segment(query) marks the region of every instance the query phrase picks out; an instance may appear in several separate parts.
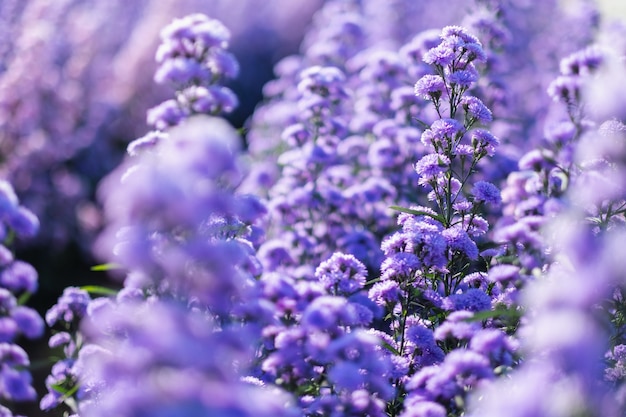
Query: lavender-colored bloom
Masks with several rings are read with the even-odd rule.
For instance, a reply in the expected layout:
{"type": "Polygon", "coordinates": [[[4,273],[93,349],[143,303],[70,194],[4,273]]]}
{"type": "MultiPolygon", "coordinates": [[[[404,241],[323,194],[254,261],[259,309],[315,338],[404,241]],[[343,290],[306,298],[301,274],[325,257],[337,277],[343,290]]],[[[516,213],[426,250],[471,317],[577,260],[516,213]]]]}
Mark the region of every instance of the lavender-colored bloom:
{"type": "Polygon", "coordinates": [[[458,70],[452,73],[448,77],[448,81],[452,87],[457,86],[465,89],[470,88],[478,79],[478,75],[476,70],[469,66],[470,69],[458,70]]]}
{"type": "Polygon", "coordinates": [[[504,264],[494,266],[489,269],[488,278],[491,282],[500,282],[504,283],[509,282],[513,282],[520,277],[520,267],[513,265],[504,264]]]}
{"type": "Polygon", "coordinates": [[[27,208],[20,206],[9,214],[6,219],[7,225],[13,229],[18,237],[22,238],[33,237],[38,233],[40,226],[39,220],[35,214],[27,208]]]}
{"type": "Polygon", "coordinates": [[[17,260],[12,263],[0,272],[0,284],[5,287],[15,292],[21,292],[23,291],[33,293],[37,290],[38,282],[37,284],[38,276],[37,272],[33,266],[25,262],[17,260]]]}
{"type": "Polygon", "coordinates": [[[493,118],[492,113],[484,104],[481,100],[476,97],[472,96],[464,96],[461,101],[461,103],[467,114],[471,119],[474,119],[480,123],[485,124],[491,122],[493,118]]]}
{"type": "Polygon", "coordinates": [[[447,417],[447,412],[444,406],[436,402],[430,401],[421,401],[407,401],[405,405],[405,409],[399,417],[447,417]]]}
{"type": "Polygon", "coordinates": [[[415,95],[425,99],[431,99],[435,101],[439,100],[445,91],[445,83],[442,77],[438,75],[432,75],[429,74],[425,75],[417,81],[414,87],[414,91],[415,95]]]}
{"type": "Polygon", "coordinates": [[[410,280],[420,267],[421,263],[418,257],[414,253],[401,252],[395,253],[388,255],[381,265],[381,278],[385,280],[395,280],[399,282],[403,282],[408,279],[410,280]]]}
{"type": "Polygon", "coordinates": [[[457,226],[443,230],[442,235],[444,238],[448,247],[451,251],[457,251],[465,255],[472,260],[476,260],[478,257],[478,248],[476,244],[469,236],[463,228],[457,226]]]}
{"type": "Polygon", "coordinates": [[[345,82],[345,75],[339,68],[333,67],[327,67],[315,66],[304,70],[301,74],[301,80],[298,86],[298,91],[306,95],[312,94],[322,97],[327,97],[333,99],[344,98],[346,94],[344,86],[345,82]]]}
{"type": "Polygon", "coordinates": [[[443,43],[427,51],[423,56],[423,61],[428,64],[433,65],[444,67],[452,63],[455,57],[454,49],[443,43]]]}
{"type": "Polygon", "coordinates": [[[555,101],[561,101],[567,104],[572,104],[577,103],[580,98],[580,91],[582,87],[582,81],[579,76],[567,75],[563,75],[558,77],[550,84],[547,91],[550,97],[555,101]]]}
{"type": "Polygon", "coordinates": [[[486,356],[492,361],[492,365],[497,366],[513,366],[514,356],[519,346],[515,339],[511,338],[501,331],[497,329],[483,329],[474,335],[470,342],[469,348],[474,351],[486,356]]]}
{"type": "Polygon", "coordinates": [[[44,322],[40,315],[34,310],[28,307],[23,306],[19,306],[11,311],[11,316],[19,328],[21,334],[30,339],[34,339],[42,336],[44,329],[44,322]]]}
{"type": "Polygon", "coordinates": [[[0,317],[0,343],[8,342],[12,342],[16,338],[19,333],[19,328],[15,320],[9,317],[0,317]]]}
{"type": "Polygon", "coordinates": [[[606,368],[604,377],[607,381],[614,382],[620,382],[626,379],[626,345],[621,344],[612,348],[604,357],[610,361],[611,366],[606,368]]]}
{"type": "Polygon", "coordinates": [[[295,123],[285,128],[282,133],[281,138],[285,141],[292,146],[300,146],[307,142],[311,136],[310,131],[301,123],[295,123]]]}
{"type": "Polygon", "coordinates": [[[441,174],[447,170],[450,163],[449,159],[446,155],[435,153],[431,154],[428,154],[421,158],[415,165],[415,170],[420,177],[420,184],[426,184],[435,179],[441,174]]]}
{"type": "Polygon", "coordinates": [[[75,367],[81,378],[81,386],[89,388],[88,397],[81,401],[81,416],[104,416],[112,413],[121,416],[154,415],[158,414],[173,415],[196,413],[200,415],[221,415],[228,412],[243,416],[253,415],[292,415],[288,398],[280,390],[254,386],[241,381],[234,363],[245,363],[252,347],[251,335],[245,328],[216,330],[215,326],[207,316],[199,312],[191,312],[178,305],[156,301],[152,303],[139,303],[121,304],[101,311],[83,326],[90,339],[102,345],[83,348],[75,367]],[[202,355],[207,346],[211,347],[213,355],[202,355]]]}
{"type": "Polygon", "coordinates": [[[317,298],[311,302],[304,312],[302,318],[302,325],[315,329],[323,330],[331,332],[336,330],[338,326],[347,326],[360,324],[356,310],[345,298],[333,296],[323,296],[317,298]]]}
{"type": "Polygon", "coordinates": [[[434,334],[436,340],[445,340],[448,338],[463,340],[470,340],[482,327],[479,322],[471,321],[473,314],[472,312],[462,310],[458,311],[452,312],[440,326],[435,329],[434,334]]]}
{"type": "Polygon", "coordinates": [[[477,44],[479,43],[478,39],[473,35],[469,33],[467,29],[463,27],[459,26],[451,25],[443,28],[440,35],[442,40],[447,43],[458,45],[473,44],[471,43],[477,44]]]}
{"type": "Polygon", "coordinates": [[[257,257],[267,271],[275,271],[281,266],[290,266],[295,264],[294,258],[290,251],[289,246],[286,242],[278,239],[273,239],[265,242],[260,246],[257,252],[257,257]]]}
{"type": "Polygon", "coordinates": [[[336,252],[327,260],[321,263],[315,272],[315,275],[326,288],[336,295],[349,295],[363,288],[366,280],[367,271],[364,265],[356,258],[353,255],[336,252]]]}
{"type": "Polygon", "coordinates": [[[401,292],[398,282],[390,280],[385,280],[375,283],[371,288],[368,293],[368,297],[375,302],[378,306],[385,306],[389,304],[395,304],[400,300],[401,292]]]}
{"type": "Polygon", "coordinates": [[[474,201],[480,202],[484,202],[488,204],[495,205],[499,205],[502,200],[499,189],[493,184],[485,181],[479,181],[474,184],[472,190],[472,194],[474,198],[474,201]]]}
{"type": "Polygon", "coordinates": [[[575,75],[586,76],[598,69],[605,60],[607,51],[598,45],[592,45],[584,49],[574,53],[562,59],[560,63],[560,72],[564,75],[575,75]]]}
{"type": "Polygon", "coordinates": [[[58,332],[50,337],[48,344],[49,348],[54,348],[66,345],[70,343],[71,341],[71,335],[67,332],[58,332]]]}
{"type": "Polygon", "coordinates": [[[36,399],[36,392],[32,385],[32,375],[27,371],[22,371],[7,366],[3,366],[0,370],[0,395],[7,400],[16,401],[26,401],[36,399]]]}
{"type": "Polygon", "coordinates": [[[207,87],[201,86],[191,86],[184,90],[178,100],[184,100],[183,104],[189,107],[192,113],[199,114],[211,114],[230,113],[238,106],[239,102],[236,95],[230,88],[218,85],[211,85],[207,87]]]}
{"type": "MultiPolygon", "coordinates": [[[[440,349],[436,344],[434,336],[433,331],[420,324],[416,324],[409,327],[406,332],[406,338],[411,342],[418,348],[423,352],[428,351],[439,351],[440,349]]],[[[443,359],[443,351],[441,355],[443,359]]]]}
{"type": "Polygon", "coordinates": [[[443,119],[438,119],[433,122],[430,129],[435,137],[440,140],[444,138],[453,139],[457,137],[464,132],[464,128],[462,124],[456,120],[447,118],[441,118],[443,119]]]}
{"type": "Polygon", "coordinates": [[[478,288],[471,288],[459,294],[453,294],[446,298],[443,304],[446,309],[457,311],[461,311],[463,310],[475,312],[489,310],[491,307],[491,298],[482,290],[478,288]]]}
{"type": "Polygon", "coordinates": [[[0,211],[3,215],[3,216],[14,211],[19,206],[19,201],[17,196],[12,186],[8,181],[4,180],[0,180],[0,211]]]}
{"type": "Polygon", "coordinates": [[[493,156],[495,152],[495,148],[499,145],[499,139],[489,132],[489,131],[481,129],[474,129],[471,134],[471,142],[473,147],[478,150],[479,153],[488,155],[489,156],[493,156]]]}
{"type": "Polygon", "coordinates": [[[193,58],[178,57],[167,60],[161,64],[154,76],[154,81],[160,84],[168,83],[178,86],[186,86],[194,84],[202,85],[208,83],[211,79],[212,75],[209,69],[193,58]]]}
{"type": "Polygon", "coordinates": [[[0,267],[4,267],[12,263],[15,259],[13,254],[10,249],[9,249],[5,246],[1,244],[0,245],[0,267]]]}
{"type": "Polygon", "coordinates": [[[187,112],[181,108],[179,104],[176,100],[170,99],[149,110],[147,116],[147,123],[158,130],[164,130],[169,127],[177,125],[187,116],[187,112]]]}
{"type": "Polygon", "coordinates": [[[77,323],[84,317],[87,311],[87,308],[91,300],[89,293],[84,290],[74,287],[67,287],[55,305],[49,309],[45,316],[46,323],[51,327],[55,325],[58,322],[69,323],[67,324],[77,323]]]}

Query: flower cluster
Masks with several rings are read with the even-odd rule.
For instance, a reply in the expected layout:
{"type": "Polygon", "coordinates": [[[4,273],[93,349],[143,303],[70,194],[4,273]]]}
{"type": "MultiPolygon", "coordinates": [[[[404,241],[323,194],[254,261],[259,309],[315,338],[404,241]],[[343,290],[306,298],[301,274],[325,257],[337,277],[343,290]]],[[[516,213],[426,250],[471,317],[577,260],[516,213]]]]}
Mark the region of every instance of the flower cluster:
{"type": "MultiPolygon", "coordinates": [[[[28,354],[18,343],[22,337],[29,339],[36,339],[42,336],[44,331],[44,323],[38,312],[24,304],[38,288],[38,274],[34,267],[28,263],[17,259],[12,251],[12,245],[15,239],[33,237],[39,229],[39,220],[30,210],[21,205],[10,183],[0,180],[0,350],[0,399],[4,402],[18,402],[35,400],[37,396],[29,369],[30,363],[28,354]]],[[[4,406],[0,406],[2,413],[10,417],[13,412],[4,406]]]]}
{"type": "MultiPolygon", "coordinates": [[[[558,0],[546,0],[537,5],[499,0],[450,0],[448,13],[441,13],[441,4],[411,0],[327,0],[321,5],[303,39],[300,52],[277,61],[274,80],[263,87],[265,99],[239,131],[222,118],[255,94],[235,96],[239,75],[263,69],[236,45],[243,28],[196,12],[163,26],[156,51],[154,76],[140,79],[174,89],[174,94],[146,114],[153,131],[129,144],[125,160],[100,183],[93,215],[102,226],[92,250],[116,284],[68,286],[44,317],[50,331],[51,367],[39,404],[40,410],[78,417],[210,415],[301,417],[425,417],[546,415],[568,417],[621,416],[626,408],[626,288],[622,250],[626,236],[626,122],[619,97],[624,77],[625,29],[617,24],[607,31],[609,43],[594,35],[603,28],[592,0],[582,0],[561,15],[558,0]]],[[[0,302],[0,414],[21,413],[20,400],[36,400],[28,349],[19,348],[20,339],[42,336],[44,321],[24,303],[37,288],[37,273],[16,250],[15,238],[31,237],[40,226],[7,182],[0,181],[0,302]]],[[[82,16],[81,0],[67,0],[63,6],[42,6],[44,0],[5,1],[0,8],[9,28],[47,10],[53,22],[65,22],[62,11],[82,16]]],[[[70,39],[66,54],[50,53],[63,76],[77,75],[81,82],[103,73],[76,64],[70,39]]],[[[274,38],[250,22],[248,49],[267,50],[274,38]]],[[[120,126],[85,116],[78,123],[107,137],[120,126]]],[[[11,113],[23,124],[24,108],[9,104],[0,107],[0,128],[11,113]]],[[[132,26],[152,0],[141,0],[119,26],[132,26]]],[[[109,50],[129,58],[133,50],[102,36],[109,50]]],[[[169,17],[174,1],[165,0],[148,15],[169,17]]],[[[12,45],[0,36],[0,57],[14,63],[12,45]]],[[[122,0],[112,0],[103,16],[121,16],[122,0]]],[[[1,66],[0,86],[9,85],[14,69],[1,66]]],[[[254,21],[266,18],[271,6],[259,6],[254,21]]],[[[33,31],[38,52],[46,34],[33,31]]],[[[23,128],[25,139],[37,130],[35,122],[23,128]]],[[[99,20],[82,37],[93,39],[99,20]]],[[[241,9],[215,1],[211,7],[241,9]]],[[[129,119],[133,136],[141,123],[129,119]]],[[[60,135],[77,125],[70,119],[60,135]]],[[[38,183],[21,176],[21,186],[38,183]]],[[[12,148],[0,139],[0,153],[12,148]]],[[[117,63],[116,78],[126,72],[117,63]]],[[[64,156],[74,158],[77,145],[64,156]]],[[[137,97],[137,104],[155,97],[137,97]]]]}
{"type": "Polygon", "coordinates": [[[239,65],[235,57],[227,50],[231,36],[229,30],[219,21],[199,13],[175,20],[161,31],[162,42],[157,51],[156,56],[158,67],[154,77],[155,83],[172,85],[176,91],[176,98],[167,100],[149,110],[147,114],[147,122],[154,130],[130,143],[127,151],[132,155],[139,153],[142,149],[154,147],[155,143],[167,136],[163,131],[179,124],[185,119],[194,114],[215,115],[232,112],[238,104],[236,96],[231,89],[220,84],[225,80],[235,78],[239,71],[239,65]]]}

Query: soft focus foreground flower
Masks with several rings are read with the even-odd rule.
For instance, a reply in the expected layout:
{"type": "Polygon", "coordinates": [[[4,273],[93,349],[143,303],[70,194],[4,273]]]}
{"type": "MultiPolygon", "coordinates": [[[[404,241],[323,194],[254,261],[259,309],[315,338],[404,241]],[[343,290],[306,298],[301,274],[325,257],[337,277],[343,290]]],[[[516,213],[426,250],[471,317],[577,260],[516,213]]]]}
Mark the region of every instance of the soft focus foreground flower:
{"type": "Polygon", "coordinates": [[[87,346],[82,350],[76,366],[80,375],[85,397],[80,406],[80,414],[86,416],[104,416],[113,414],[121,416],[163,415],[171,416],[182,415],[297,416],[295,409],[289,407],[290,399],[277,388],[258,386],[242,381],[236,367],[244,364],[252,351],[246,332],[237,329],[220,331],[217,325],[201,312],[191,312],[179,305],[159,301],[147,303],[141,301],[107,305],[89,318],[82,328],[94,348],[87,346]]]}

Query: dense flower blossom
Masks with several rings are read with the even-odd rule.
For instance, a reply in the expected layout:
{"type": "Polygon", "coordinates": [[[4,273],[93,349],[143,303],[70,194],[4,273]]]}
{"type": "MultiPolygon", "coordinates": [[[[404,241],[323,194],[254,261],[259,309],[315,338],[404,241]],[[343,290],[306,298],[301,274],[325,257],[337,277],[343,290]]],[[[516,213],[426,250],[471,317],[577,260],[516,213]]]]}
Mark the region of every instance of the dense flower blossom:
{"type": "MultiPolygon", "coordinates": [[[[83,221],[104,227],[94,251],[122,287],[118,292],[98,286],[68,287],[45,317],[52,331],[48,345],[56,353],[40,408],[80,416],[248,415],[389,417],[483,415],[620,415],[626,402],[623,258],[619,256],[626,217],[623,114],[609,110],[619,100],[623,47],[612,52],[597,44],[565,57],[559,66],[556,58],[587,43],[598,22],[593,5],[583,0],[565,16],[556,13],[556,0],[545,0],[531,7],[517,2],[452,0],[447,14],[428,2],[401,0],[327,0],[316,15],[298,54],[283,59],[275,66],[276,79],[264,87],[265,100],[240,132],[214,116],[234,111],[242,98],[233,93],[235,75],[263,69],[248,60],[255,50],[276,46],[272,33],[247,28],[255,42],[241,55],[235,47],[237,29],[199,13],[176,19],[162,30],[154,75],[139,78],[174,87],[175,93],[148,111],[147,123],[155,130],[130,143],[127,159],[103,182],[99,192],[104,211],[85,205],[83,221]]],[[[46,107],[81,99],[88,111],[72,113],[72,106],[57,106],[71,116],[38,128],[39,120],[10,132],[28,145],[21,151],[3,139],[1,152],[41,156],[42,165],[62,163],[69,174],[49,177],[63,192],[81,199],[90,186],[72,185],[73,171],[84,163],[79,154],[124,147],[101,140],[122,131],[135,135],[144,122],[118,123],[117,109],[129,99],[112,102],[107,123],[90,115],[92,104],[123,93],[109,82],[83,97],[79,89],[45,95],[32,112],[9,100],[0,120],[24,124],[25,115],[60,114],[46,107]],[[77,127],[86,125],[83,135],[99,136],[70,149],[58,140],[60,159],[30,150],[77,127]]],[[[20,203],[8,183],[0,182],[0,381],[0,396],[8,402],[34,398],[27,354],[13,344],[20,337],[36,338],[42,333],[42,318],[23,304],[38,287],[37,270],[13,255],[13,239],[33,236],[39,227],[37,217],[20,203]]],[[[78,39],[94,39],[99,19],[87,31],[65,38],[33,30],[42,64],[57,59],[46,92],[60,86],[56,78],[76,75],[77,84],[104,77],[86,61],[107,62],[100,54],[72,54],[78,39]],[[49,38],[62,51],[44,55],[42,40],[49,38]]],[[[59,23],[62,10],[77,16],[83,0],[69,0],[56,7],[8,0],[0,5],[8,30],[37,12],[59,23]]],[[[29,54],[11,52],[10,38],[0,36],[0,78],[0,87],[17,80],[12,57],[29,54]]],[[[113,66],[119,78],[150,61],[130,47],[113,66]]],[[[153,0],[143,0],[124,18],[120,0],[113,0],[105,16],[117,15],[129,27],[153,0]]],[[[22,189],[38,192],[37,174],[16,176],[22,189]]],[[[136,95],[133,104],[155,99],[136,95]]],[[[172,11],[166,0],[161,20],[172,11]]],[[[258,5],[258,20],[269,18],[258,5]]],[[[148,39],[142,31],[128,39],[148,39]]],[[[116,51],[126,43],[110,41],[116,51]]],[[[8,157],[7,173],[16,167],[8,157]]]]}
{"type": "MultiPolygon", "coordinates": [[[[26,262],[15,259],[12,247],[14,237],[22,238],[33,237],[39,229],[39,220],[31,211],[21,205],[12,185],[3,179],[0,183],[0,229],[2,233],[0,247],[2,252],[0,266],[0,397],[2,401],[12,403],[36,400],[37,396],[29,367],[31,363],[27,352],[17,344],[21,337],[36,339],[44,334],[44,322],[38,312],[24,304],[24,300],[38,290],[38,274],[34,267],[26,262]]],[[[13,415],[7,407],[2,410],[7,415],[13,415]]]]}

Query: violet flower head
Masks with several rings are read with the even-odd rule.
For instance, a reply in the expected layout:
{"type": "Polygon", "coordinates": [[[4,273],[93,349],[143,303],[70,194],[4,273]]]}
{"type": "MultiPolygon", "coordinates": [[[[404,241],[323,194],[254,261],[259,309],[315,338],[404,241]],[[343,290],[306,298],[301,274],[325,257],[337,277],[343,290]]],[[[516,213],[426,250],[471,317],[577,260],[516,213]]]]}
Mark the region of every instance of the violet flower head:
{"type": "Polygon", "coordinates": [[[500,191],[494,184],[484,181],[479,181],[474,184],[472,190],[472,194],[475,202],[484,202],[491,205],[499,205],[502,200],[501,196],[500,191]]]}
{"type": "Polygon", "coordinates": [[[444,308],[455,311],[469,311],[474,312],[490,310],[492,302],[491,297],[482,290],[478,288],[471,288],[459,294],[452,294],[444,300],[443,304],[444,308]]]}
{"type": "Polygon", "coordinates": [[[74,324],[75,325],[79,323],[82,318],[86,315],[88,306],[91,300],[90,295],[84,290],[74,287],[68,287],[64,289],[63,293],[55,305],[50,308],[46,314],[46,322],[50,327],[54,326],[58,323],[66,325],[74,324]]]}
{"type": "Polygon", "coordinates": [[[443,173],[446,171],[450,163],[449,158],[445,155],[437,153],[431,153],[433,154],[428,154],[421,158],[415,165],[415,170],[420,177],[420,183],[423,185],[427,184],[436,179],[443,173]]]}
{"type": "Polygon", "coordinates": [[[464,96],[461,101],[461,103],[467,114],[471,119],[477,121],[482,124],[490,123],[493,119],[492,113],[479,98],[472,96],[464,96]]]}
{"type": "Polygon", "coordinates": [[[445,82],[441,76],[428,74],[425,75],[417,81],[414,87],[414,92],[417,96],[425,99],[429,99],[434,101],[438,101],[444,94],[446,90],[445,82]]]}
{"type": "Polygon", "coordinates": [[[230,36],[229,30],[219,21],[200,14],[194,14],[175,20],[161,31],[162,43],[157,52],[156,58],[160,66],[155,75],[155,81],[160,83],[168,81],[177,86],[186,86],[190,84],[203,84],[222,77],[233,78],[237,76],[239,68],[233,56],[224,50],[228,47],[230,36]]]}
{"type": "Polygon", "coordinates": [[[251,352],[252,341],[250,333],[245,329],[217,331],[216,326],[204,313],[190,311],[175,304],[156,301],[151,303],[125,303],[99,310],[97,314],[84,324],[83,328],[92,343],[89,348],[82,349],[76,367],[81,380],[81,386],[92,388],[80,404],[80,412],[82,416],[97,417],[112,414],[129,417],[143,415],[222,415],[228,413],[243,416],[292,416],[294,411],[286,394],[279,389],[254,385],[241,380],[241,374],[236,365],[245,363],[251,352]],[[203,354],[207,348],[211,349],[212,355],[203,354]]]}
{"type": "Polygon", "coordinates": [[[472,145],[477,152],[483,154],[490,156],[494,156],[496,147],[499,145],[499,139],[487,130],[481,129],[476,129],[471,131],[471,141],[472,145]]]}
{"type": "Polygon", "coordinates": [[[479,254],[477,245],[470,237],[464,229],[460,227],[454,226],[441,231],[448,247],[452,251],[457,251],[463,254],[472,260],[476,260],[479,254]]]}
{"type": "Polygon", "coordinates": [[[467,66],[468,69],[460,70],[454,72],[449,75],[448,80],[451,86],[458,86],[467,89],[473,86],[478,79],[478,74],[476,69],[471,66],[467,66]]]}
{"type": "Polygon", "coordinates": [[[330,258],[319,265],[315,272],[316,278],[320,280],[326,288],[336,295],[349,295],[362,289],[365,283],[367,275],[367,270],[363,264],[353,255],[335,252],[330,258]]]}

